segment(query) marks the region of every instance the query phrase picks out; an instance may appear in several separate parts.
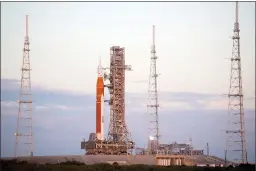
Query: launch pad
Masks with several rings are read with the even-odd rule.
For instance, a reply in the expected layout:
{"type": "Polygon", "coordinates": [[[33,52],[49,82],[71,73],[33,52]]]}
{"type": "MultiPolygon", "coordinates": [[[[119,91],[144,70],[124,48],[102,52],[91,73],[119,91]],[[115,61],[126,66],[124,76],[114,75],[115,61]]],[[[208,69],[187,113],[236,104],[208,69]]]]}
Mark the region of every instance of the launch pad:
{"type": "Polygon", "coordinates": [[[100,140],[97,140],[93,141],[85,141],[81,142],[81,149],[85,149],[86,151],[86,155],[127,155],[131,154],[131,150],[134,148],[134,144],[132,141],[130,142],[109,141],[105,140],[104,141],[100,140]]]}
{"type": "Polygon", "coordinates": [[[103,68],[99,62],[98,71],[98,75],[96,87],[96,135],[91,134],[88,141],[81,142],[81,149],[85,150],[87,155],[95,155],[97,154],[112,155],[131,154],[132,149],[134,149],[134,142],[132,141],[130,132],[129,132],[125,122],[125,70],[131,70],[131,65],[125,65],[125,48],[118,46],[112,46],[110,49],[110,67],[103,68]],[[110,109],[110,120],[108,133],[107,139],[104,138],[104,102],[108,102],[110,109]],[[104,99],[104,88],[108,88],[110,96],[109,100],[104,99]],[[102,71],[107,69],[109,69],[109,73],[102,71]],[[109,83],[105,84],[107,80],[109,83]]]}

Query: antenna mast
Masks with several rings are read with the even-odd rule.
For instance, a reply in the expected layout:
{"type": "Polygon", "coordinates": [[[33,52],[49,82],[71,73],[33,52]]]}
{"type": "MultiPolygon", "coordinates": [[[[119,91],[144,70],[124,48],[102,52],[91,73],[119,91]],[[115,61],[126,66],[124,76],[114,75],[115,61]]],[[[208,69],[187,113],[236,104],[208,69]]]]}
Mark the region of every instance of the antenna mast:
{"type": "Polygon", "coordinates": [[[23,59],[21,71],[22,71],[21,80],[20,90],[20,94],[18,102],[19,106],[18,110],[18,114],[17,125],[15,134],[14,134],[16,138],[15,141],[14,153],[14,157],[17,157],[18,153],[18,149],[20,153],[20,155],[23,155],[25,148],[21,148],[21,144],[25,146],[22,146],[28,148],[26,152],[29,156],[33,156],[33,152],[32,121],[32,94],[31,90],[30,69],[31,71],[30,64],[30,59],[29,54],[30,50],[29,47],[28,24],[28,15],[26,15],[26,34],[24,43],[23,54],[23,59]]]}
{"type": "Polygon", "coordinates": [[[244,117],[243,101],[242,82],[241,68],[240,47],[239,25],[238,18],[238,2],[236,2],[236,18],[234,26],[234,34],[232,38],[233,40],[233,48],[232,52],[231,65],[230,84],[228,98],[229,96],[228,111],[228,129],[226,132],[227,135],[226,150],[225,154],[227,155],[227,159],[233,160],[237,160],[242,163],[246,163],[246,148],[245,144],[246,142],[245,138],[244,117]],[[231,156],[237,158],[230,159],[231,156]],[[240,152],[239,157],[237,152],[240,152]]]}
{"type": "Polygon", "coordinates": [[[158,75],[156,72],[156,59],[157,59],[155,47],[155,27],[153,24],[153,43],[151,51],[151,56],[150,73],[149,80],[148,95],[148,99],[147,112],[150,117],[150,121],[149,136],[153,138],[153,140],[152,140],[154,143],[148,147],[148,149],[151,154],[155,154],[158,152],[159,138],[160,137],[159,132],[158,110],[159,105],[158,102],[157,83],[157,79],[158,75]]]}

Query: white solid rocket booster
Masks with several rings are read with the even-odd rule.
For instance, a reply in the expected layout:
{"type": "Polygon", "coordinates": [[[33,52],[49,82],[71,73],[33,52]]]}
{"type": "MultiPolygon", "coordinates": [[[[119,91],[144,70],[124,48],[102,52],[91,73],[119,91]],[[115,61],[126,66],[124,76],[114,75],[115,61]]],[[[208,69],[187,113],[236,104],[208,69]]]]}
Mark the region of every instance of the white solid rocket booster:
{"type": "Polygon", "coordinates": [[[104,96],[102,93],[101,100],[101,134],[100,139],[103,140],[104,140],[104,96]]]}

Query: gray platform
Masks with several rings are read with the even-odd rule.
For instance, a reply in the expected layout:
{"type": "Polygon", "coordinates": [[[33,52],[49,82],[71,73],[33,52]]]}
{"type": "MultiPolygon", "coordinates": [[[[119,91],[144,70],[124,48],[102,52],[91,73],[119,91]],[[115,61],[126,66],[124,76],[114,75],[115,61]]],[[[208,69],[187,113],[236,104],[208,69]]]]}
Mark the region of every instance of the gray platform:
{"type": "MultiPolygon", "coordinates": [[[[43,156],[23,157],[18,157],[18,159],[27,161],[32,163],[45,164],[47,163],[52,164],[75,160],[76,161],[90,165],[92,164],[103,163],[107,163],[111,164],[115,162],[126,165],[140,164],[149,165],[155,165],[156,161],[155,156],[143,155],[138,155],[134,156],[130,155],[69,155],[65,156],[43,156]]],[[[213,156],[208,157],[206,156],[186,156],[185,159],[193,160],[195,164],[216,164],[221,165],[219,164],[223,164],[226,162],[224,160],[213,156]]],[[[11,158],[1,158],[4,159],[13,159],[11,158]]]]}
{"type": "MultiPolygon", "coordinates": [[[[65,156],[43,156],[23,157],[18,157],[18,159],[30,162],[32,163],[45,164],[47,163],[52,164],[74,160],[80,162],[90,165],[90,164],[103,163],[107,163],[111,164],[115,162],[119,163],[120,164],[125,164],[127,165],[136,164],[155,165],[156,161],[154,157],[155,156],[136,155],[138,156],[124,155],[69,155],[65,156]]],[[[4,159],[13,159],[11,158],[1,158],[4,159]]]]}

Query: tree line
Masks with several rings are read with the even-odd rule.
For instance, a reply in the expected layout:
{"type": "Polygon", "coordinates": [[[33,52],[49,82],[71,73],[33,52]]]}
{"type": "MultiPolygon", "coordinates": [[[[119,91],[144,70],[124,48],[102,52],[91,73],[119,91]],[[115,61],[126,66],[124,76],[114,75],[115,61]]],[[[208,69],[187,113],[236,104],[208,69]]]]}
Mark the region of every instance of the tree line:
{"type": "Polygon", "coordinates": [[[247,164],[242,164],[238,166],[234,167],[233,166],[223,167],[199,167],[177,166],[159,166],[139,165],[119,165],[116,162],[111,165],[112,164],[105,164],[107,163],[102,164],[86,165],[86,164],[75,161],[69,161],[57,164],[38,164],[28,163],[27,161],[11,160],[1,160],[0,163],[0,170],[3,171],[228,171],[255,171],[255,165],[247,164]]]}

